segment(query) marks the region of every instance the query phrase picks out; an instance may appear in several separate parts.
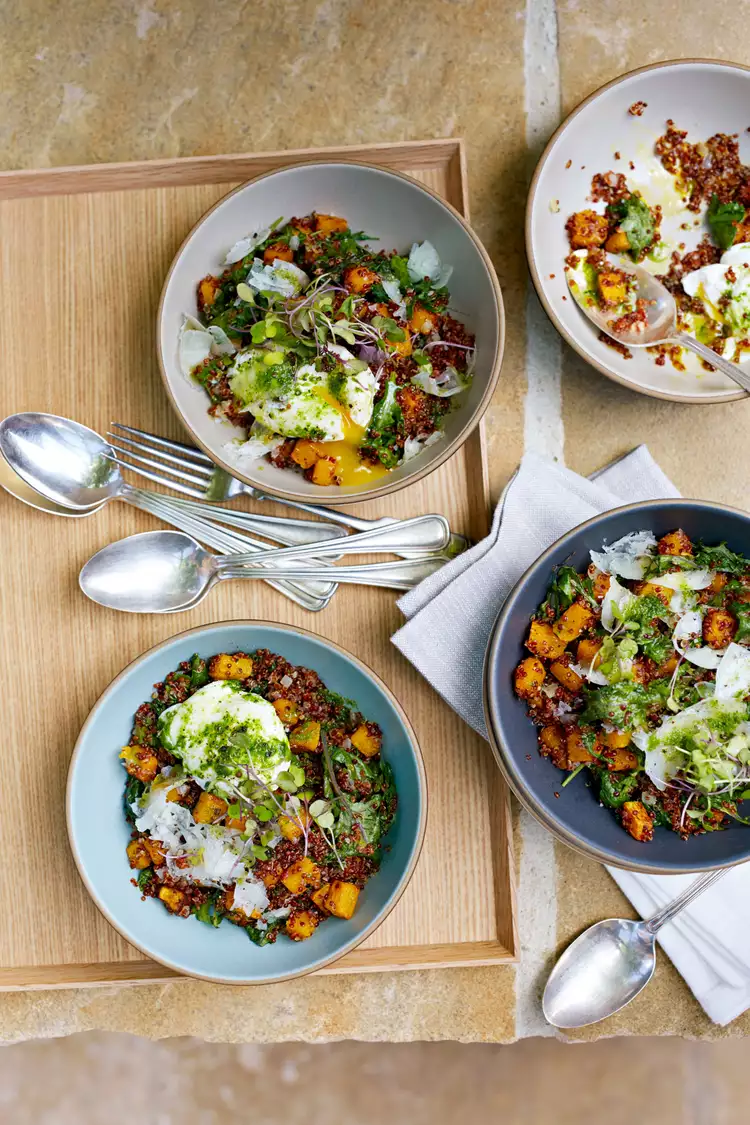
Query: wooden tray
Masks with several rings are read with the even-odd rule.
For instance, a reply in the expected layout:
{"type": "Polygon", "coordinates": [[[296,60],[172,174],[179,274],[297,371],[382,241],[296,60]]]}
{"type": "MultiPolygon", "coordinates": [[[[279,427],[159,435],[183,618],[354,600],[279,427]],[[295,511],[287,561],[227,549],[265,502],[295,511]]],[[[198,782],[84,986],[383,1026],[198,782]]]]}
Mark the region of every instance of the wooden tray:
{"type": "MultiPolygon", "coordinates": [[[[0,989],[45,988],[97,983],[152,981],[174,976],[123,941],[92,905],[75,870],[67,845],[63,798],[68,761],[80,727],[98,695],[123,666],[156,642],[201,623],[253,616],[306,626],[343,644],[377,670],[396,693],[416,728],[425,756],[430,788],[429,828],[421,860],[403,900],[374,935],[327,973],[496,963],[514,959],[517,950],[508,795],[488,748],[447,706],[388,641],[402,621],[393,592],[343,586],[325,612],[310,615],[264,584],[223,584],[196,611],[152,618],[107,612],[87,601],[77,588],[77,572],[91,554],[113,540],[157,526],[151,518],[117,502],[91,518],[60,519],[32,510],[0,490],[3,535],[0,631],[4,653],[0,801],[0,989]]],[[[114,419],[172,437],[185,437],[168,404],[156,366],[154,323],[161,283],[183,236],[204,211],[234,185],[262,172],[312,156],[354,157],[405,171],[443,194],[456,208],[467,214],[465,164],[459,139],[273,154],[203,157],[143,163],[12,172],[0,174],[0,248],[4,286],[0,312],[3,376],[0,391],[0,415],[34,408],[73,417],[103,433],[114,419]]],[[[482,435],[477,431],[451,460],[423,481],[390,497],[359,506],[361,514],[405,517],[432,510],[444,512],[455,529],[477,539],[488,529],[488,494],[482,435]]]]}

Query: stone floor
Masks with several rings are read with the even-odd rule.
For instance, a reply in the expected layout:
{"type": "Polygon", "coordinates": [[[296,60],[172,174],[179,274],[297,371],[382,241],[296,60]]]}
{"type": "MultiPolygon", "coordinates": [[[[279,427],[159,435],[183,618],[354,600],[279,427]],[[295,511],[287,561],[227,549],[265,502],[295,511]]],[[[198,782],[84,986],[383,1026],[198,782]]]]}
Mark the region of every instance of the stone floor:
{"type": "Polygon", "coordinates": [[[451,1125],[459,1121],[503,1122],[507,1125],[627,1125],[646,1120],[672,1125],[730,1125],[746,1103],[743,1062],[749,1051],[743,1042],[699,1043],[668,1039],[626,1038],[576,1046],[536,1038],[508,1046],[443,1043],[381,1044],[343,1042],[326,1045],[233,1046],[182,1039],[154,1042],[120,1034],[89,1033],[58,1040],[20,1044],[0,1051],[0,1124],[5,1125],[198,1125],[245,1125],[296,1125],[297,1121],[333,1125],[401,1125],[451,1125]]]}

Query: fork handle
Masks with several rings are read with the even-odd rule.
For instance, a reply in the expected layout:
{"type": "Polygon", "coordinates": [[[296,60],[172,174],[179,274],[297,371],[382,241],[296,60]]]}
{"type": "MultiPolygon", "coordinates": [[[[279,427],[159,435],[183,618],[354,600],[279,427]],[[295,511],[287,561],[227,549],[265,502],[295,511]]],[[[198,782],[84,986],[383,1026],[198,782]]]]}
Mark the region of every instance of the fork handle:
{"type": "Polygon", "coordinates": [[[279,497],[266,494],[252,486],[244,485],[244,491],[256,499],[280,504],[300,510],[324,520],[359,531],[366,531],[376,528],[383,527],[395,521],[389,517],[382,517],[378,519],[368,519],[346,514],[325,506],[298,501],[294,501],[279,497]]]}
{"type": "MultiPolygon", "coordinates": [[[[280,572],[288,579],[297,580],[314,579],[382,587],[399,590],[408,590],[425,578],[431,575],[444,564],[445,559],[438,555],[424,558],[395,562],[349,566],[325,566],[295,569],[291,567],[280,572]]],[[[241,578],[259,579],[263,577],[264,571],[256,565],[237,566],[231,556],[218,557],[215,573],[220,579],[241,578]]]]}
{"type": "Polygon", "coordinates": [[[671,341],[692,351],[731,379],[747,392],[750,392],[750,373],[735,363],[720,356],[709,347],[683,331],[678,331],[671,336],[671,341]]]}

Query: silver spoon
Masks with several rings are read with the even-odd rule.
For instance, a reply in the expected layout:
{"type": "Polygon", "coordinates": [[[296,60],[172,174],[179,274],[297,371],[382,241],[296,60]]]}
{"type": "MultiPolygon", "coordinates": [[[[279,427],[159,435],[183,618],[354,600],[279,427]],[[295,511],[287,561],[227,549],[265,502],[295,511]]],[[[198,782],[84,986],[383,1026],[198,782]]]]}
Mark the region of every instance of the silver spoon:
{"type": "Polygon", "coordinates": [[[446,561],[444,556],[434,555],[414,560],[354,566],[309,566],[284,564],[248,565],[256,561],[253,555],[238,555],[219,557],[208,552],[189,536],[178,532],[157,531],[131,536],[107,546],[89,559],[80,572],[79,581],[81,589],[92,600],[106,607],[127,612],[160,613],[183,611],[195,607],[218,581],[234,578],[267,580],[270,574],[282,576],[286,580],[313,580],[354,583],[405,590],[431,574],[446,561]]]}
{"type": "MultiPolygon", "coordinates": [[[[0,449],[9,466],[22,481],[56,506],[45,510],[60,514],[59,508],[69,509],[69,514],[89,515],[111,500],[121,500],[143,510],[150,511],[149,500],[153,498],[176,505],[181,503],[174,498],[134,488],[125,482],[110,445],[96,432],[73,420],[41,412],[25,412],[11,415],[0,422],[0,449]]],[[[264,516],[256,517],[246,515],[243,527],[289,545],[298,545],[344,537],[342,529],[329,523],[264,516]],[[256,523],[255,529],[247,526],[256,523]]],[[[201,506],[200,516],[220,523],[227,514],[229,523],[238,514],[206,504],[201,506]]]]}
{"type": "Polygon", "coordinates": [[[750,373],[737,364],[718,355],[709,347],[677,327],[677,307],[673,296],[660,281],[643,267],[618,260],[615,264],[616,269],[634,276],[637,283],[636,297],[646,300],[647,325],[640,329],[613,329],[613,323],[618,319],[615,313],[581,302],[577,287],[571,286],[571,272],[566,268],[566,277],[572,295],[581,309],[597,327],[613,339],[630,348],[652,347],[659,345],[679,345],[692,351],[731,379],[746,391],[750,391],[750,373]]]}
{"type": "Polygon", "coordinates": [[[718,869],[701,876],[649,920],[607,919],[591,926],[568,946],[555,965],[546,984],[542,1004],[545,1017],[550,1024],[562,1028],[577,1028],[601,1021],[630,1003],[652,979],[656,963],[655,939],[659,930],[707,889],[726,874],[728,869],[718,869]]]}

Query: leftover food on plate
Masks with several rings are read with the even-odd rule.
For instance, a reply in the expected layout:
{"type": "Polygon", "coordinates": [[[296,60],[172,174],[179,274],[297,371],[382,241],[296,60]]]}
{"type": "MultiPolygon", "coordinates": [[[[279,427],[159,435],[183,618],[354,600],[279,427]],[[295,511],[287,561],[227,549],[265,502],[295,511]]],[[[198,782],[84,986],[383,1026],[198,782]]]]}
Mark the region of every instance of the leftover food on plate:
{"type": "Polygon", "coordinates": [[[344,217],[315,213],[282,222],[240,240],[227,253],[222,274],[202,278],[197,289],[198,319],[186,316],[179,336],[179,359],[183,373],[201,384],[211,401],[210,413],[237,426],[245,435],[227,447],[228,456],[240,467],[248,467],[265,457],[278,467],[296,470],[318,485],[366,486],[441,438],[444,415],[471,383],[475,339],[449,311],[451,267],[443,264],[430,242],[414,243],[406,254],[371,248],[372,237],[350,229],[344,217]]]}
{"type": "Polygon", "coordinates": [[[352,918],[364,883],[378,871],[383,839],[395,815],[397,799],[391,768],[381,756],[381,732],[376,722],[361,715],[355,703],[327,689],[315,671],[293,665],[280,656],[262,649],[252,652],[219,653],[207,660],[195,655],[168,675],[136,712],[130,743],[119,753],[127,774],[124,801],[126,817],[133,830],[126,850],[135,883],[145,898],[157,898],[169,912],[217,926],[225,919],[244,929],[254,943],[267,946],[281,933],[296,941],[307,939],[327,917],[352,918]]]}
{"type": "MultiPolygon", "coordinates": [[[[566,274],[574,296],[582,304],[613,311],[615,317],[644,316],[629,288],[623,292],[617,264],[618,258],[643,264],[661,280],[676,298],[679,327],[726,358],[740,363],[750,357],[750,167],[741,162],[738,136],[718,133],[704,142],[694,142],[670,120],[652,149],[662,175],[668,175],[673,230],[668,240],[663,233],[662,205],[649,197],[649,185],[613,169],[593,175],[589,206],[569,216],[565,226],[571,253],[566,260],[566,274]],[[700,241],[688,250],[685,232],[700,232],[700,241]]],[[[679,370],[685,370],[684,350],[677,345],[659,345],[649,349],[660,366],[668,359],[679,370]]],[[[602,333],[599,338],[623,352],[622,346],[602,333]]]]}
{"type": "Polygon", "coordinates": [[[571,771],[563,786],[585,769],[593,795],[614,813],[633,838],[647,843],[660,825],[684,837],[728,827],[733,822],[750,823],[738,811],[738,802],[750,798],[750,560],[725,546],[695,543],[679,528],[658,539],[648,530],[635,531],[590,553],[591,561],[585,574],[565,565],[556,569],[546,598],[532,620],[525,644],[530,654],[516,667],[514,687],[539,730],[540,752],[562,770],[571,771]]]}

